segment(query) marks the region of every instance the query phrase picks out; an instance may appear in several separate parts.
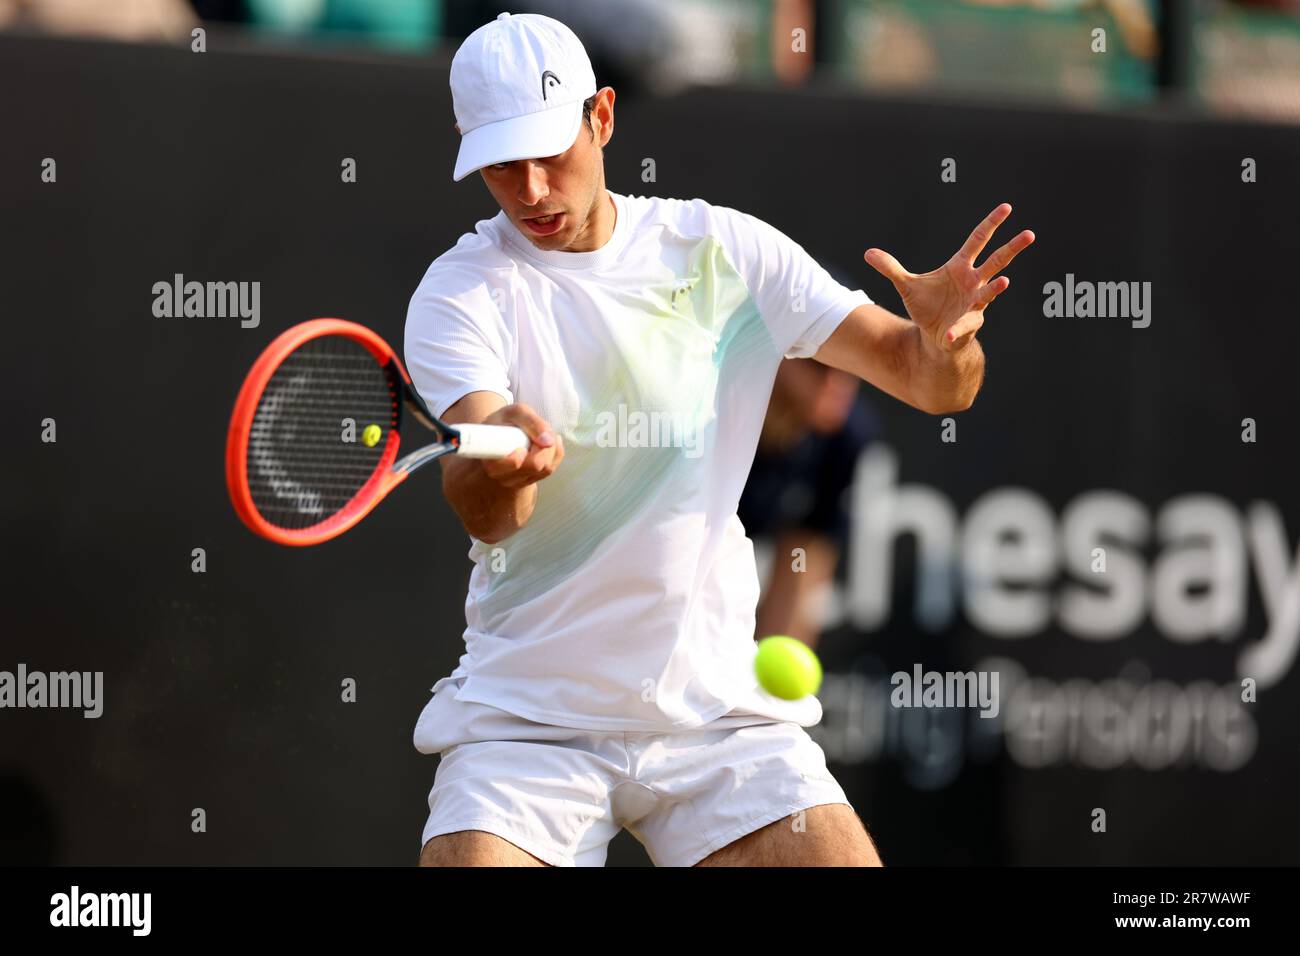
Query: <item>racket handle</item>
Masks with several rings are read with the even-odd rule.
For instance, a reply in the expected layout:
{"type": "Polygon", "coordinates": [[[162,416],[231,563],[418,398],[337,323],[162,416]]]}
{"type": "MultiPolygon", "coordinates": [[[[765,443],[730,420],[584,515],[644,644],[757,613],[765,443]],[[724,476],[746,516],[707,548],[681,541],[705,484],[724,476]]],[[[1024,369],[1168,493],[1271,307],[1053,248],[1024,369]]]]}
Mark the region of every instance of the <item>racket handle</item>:
{"type": "Polygon", "coordinates": [[[479,424],[463,424],[455,427],[459,437],[458,454],[467,458],[494,459],[505,457],[518,449],[528,449],[530,441],[526,433],[517,427],[479,424]]]}

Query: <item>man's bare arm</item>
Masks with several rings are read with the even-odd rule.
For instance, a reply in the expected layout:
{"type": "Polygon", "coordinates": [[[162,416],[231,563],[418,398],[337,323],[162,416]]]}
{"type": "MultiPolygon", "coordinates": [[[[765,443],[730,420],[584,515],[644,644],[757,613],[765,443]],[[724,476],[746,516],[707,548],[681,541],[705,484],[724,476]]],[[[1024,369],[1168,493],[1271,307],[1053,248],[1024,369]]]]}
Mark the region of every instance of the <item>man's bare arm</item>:
{"type": "Polygon", "coordinates": [[[944,352],[928,346],[915,324],[875,304],[866,304],[854,309],[840,324],[815,355],[816,360],[856,376],[909,405],[931,414],[938,414],[966,410],[972,403],[983,379],[984,357],[979,343],[973,340],[959,352],[944,352]]]}
{"type": "Polygon", "coordinates": [[[529,449],[520,449],[504,459],[495,460],[462,458],[452,455],[441,458],[444,495],[470,535],[491,545],[505,539],[526,525],[534,510],[537,498],[537,482],[553,473],[563,459],[563,441],[527,404],[508,405],[502,396],[490,391],[476,391],[466,395],[450,407],[442,417],[447,424],[480,423],[518,426],[530,436],[529,449]]]}

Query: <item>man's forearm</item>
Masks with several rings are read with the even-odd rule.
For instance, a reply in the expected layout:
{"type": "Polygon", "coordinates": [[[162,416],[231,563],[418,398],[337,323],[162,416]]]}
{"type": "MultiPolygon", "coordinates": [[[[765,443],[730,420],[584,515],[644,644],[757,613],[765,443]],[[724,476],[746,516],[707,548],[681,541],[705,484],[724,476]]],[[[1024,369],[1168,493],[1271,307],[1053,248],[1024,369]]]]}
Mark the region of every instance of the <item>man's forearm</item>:
{"type": "Polygon", "coordinates": [[[971,406],[982,384],[985,360],[979,341],[973,337],[965,347],[953,352],[940,350],[925,338],[914,324],[910,330],[910,349],[912,358],[909,377],[910,392],[915,406],[931,414],[940,414],[964,411],[971,406]]]}
{"type": "Polygon", "coordinates": [[[443,482],[444,496],[457,514],[468,534],[488,544],[495,544],[505,539],[526,525],[536,504],[537,484],[532,484],[519,488],[510,488],[489,479],[483,472],[482,462],[474,459],[462,459],[450,456],[443,459],[443,482]]]}

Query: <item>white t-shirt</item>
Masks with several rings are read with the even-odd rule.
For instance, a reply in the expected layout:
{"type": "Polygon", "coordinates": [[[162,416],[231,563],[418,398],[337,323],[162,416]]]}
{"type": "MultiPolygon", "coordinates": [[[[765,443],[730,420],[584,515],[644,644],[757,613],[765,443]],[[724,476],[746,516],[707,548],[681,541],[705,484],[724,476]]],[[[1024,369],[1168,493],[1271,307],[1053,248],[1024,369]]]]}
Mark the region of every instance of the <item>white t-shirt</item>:
{"type": "Polygon", "coordinates": [[[494,546],[471,538],[464,655],[448,681],[456,682],[455,700],[482,703],[536,722],[593,731],[670,731],[697,727],[733,713],[815,725],[823,713],[815,696],[788,703],[759,689],[753,670],[755,611],[760,589],[752,546],[736,514],[781,358],[811,357],[849,312],[870,299],[839,284],[790,238],[755,217],[704,201],[612,194],[617,216],[611,239],[598,250],[582,253],[539,251],[503,213],[484,221],[431,264],[409,304],[404,352],[413,383],[436,416],[468,393],[483,389],[531,406],[563,436],[566,456],[556,473],[540,482],[535,510],[525,528],[494,546]]]}

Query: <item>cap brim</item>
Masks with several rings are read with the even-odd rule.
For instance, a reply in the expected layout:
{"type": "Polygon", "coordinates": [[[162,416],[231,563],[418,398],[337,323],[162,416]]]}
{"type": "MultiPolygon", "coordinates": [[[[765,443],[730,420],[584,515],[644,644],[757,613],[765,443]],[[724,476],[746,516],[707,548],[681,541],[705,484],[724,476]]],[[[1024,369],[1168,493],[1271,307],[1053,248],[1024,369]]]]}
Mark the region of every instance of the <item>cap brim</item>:
{"type": "Polygon", "coordinates": [[[565,152],[576,140],[581,125],[583,104],[581,100],[552,108],[482,126],[462,135],[452,181],[459,181],[471,173],[487,165],[524,159],[544,158],[565,152]]]}

